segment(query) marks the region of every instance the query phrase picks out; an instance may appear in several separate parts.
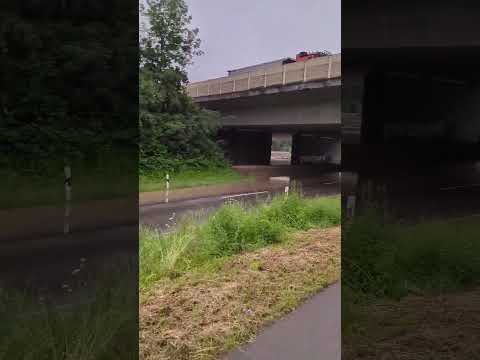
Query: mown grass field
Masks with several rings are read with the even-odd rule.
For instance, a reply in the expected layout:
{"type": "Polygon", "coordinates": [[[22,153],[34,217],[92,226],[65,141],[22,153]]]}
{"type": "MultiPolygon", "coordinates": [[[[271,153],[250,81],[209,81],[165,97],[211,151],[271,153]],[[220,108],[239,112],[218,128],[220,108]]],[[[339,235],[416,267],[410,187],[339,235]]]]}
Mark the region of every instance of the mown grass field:
{"type": "Polygon", "coordinates": [[[294,194],[287,198],[280,196],[267,203],[251,209],[237,203],[227,205],[220,209],[204,223],[198,224],[193,223],[177,224],[177,230],[166,235],[142,227],[140,236],[140,346],[142,359],[216,359],[225,352],[254,338],[259,329],[273,320],[294,309],[304,300],[324,287],[338,280],[340,273],[340,202],[338,197],[309,199],[294,194]]]}
{"type": "MultiPolygon", "coordinates": [[[[228,167],[223,168],[212,168],[197,170],[186,170],[169,174],[170,178],[170,189],[174,190],[175,189],[186,188],[209,185],[228,184],[235,183],[250,182],[255,180],[250,177],[244,176],[236,172],[228,167]]],[[[145,175],[140,175],[139,184],[139,191],[142,192],[163,191],[166,187],[166,173],[162,172],[145,175]]]]}

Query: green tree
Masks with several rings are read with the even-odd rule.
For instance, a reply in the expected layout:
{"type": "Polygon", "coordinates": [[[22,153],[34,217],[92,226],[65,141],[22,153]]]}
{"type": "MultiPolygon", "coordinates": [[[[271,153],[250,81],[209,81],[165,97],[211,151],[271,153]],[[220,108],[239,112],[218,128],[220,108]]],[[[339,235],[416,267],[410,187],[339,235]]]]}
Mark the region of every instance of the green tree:
{"type": "Polygon", "coordinates": [[[183,0],[147,0],[146,6],[142,8],[143,28],[140,38],[140,87],[139,91],[140,101],[139,125],[141,138],[140,145],[140,168],[142,172],[165,170],[177,170],[182,167],[203,167],[224,162],[221,151],[215,140],[219,124],[219,114],[199,108],[193,103],[185,91],[187,81],[186,66],[190,64],[194,56],[201,54],[197,29],[190,29],[191,17],[188,13],[188,8],[183,0]]]}
{"type": "Polygon", "coordinates": [[[49,176],[48,171],[57,174],[62,170],[64,158],[86,166],[96,167],[105,158],[110,156],[117,161],[119,152],[135,160],[138,138],[136,122],[137,109],[132,106],[132,99],[138,96],[137,88],[130,85],[137,80],[137,33],[135,27],[130,26],[137,17],[131,6],[116,0],[85,0],[80,7],[73,1],[53,0],[48,2],[34,1],[1,2],[0,7],[0,103],[0,175],[5,168],[12,172],[49,176]]]}
{"type": "MultiPolygon", "coordinates": [[[[193,56],[202,54],[200,47],[200,41],[197,28],[190,29],[191,17],[188,13],[188,7],[183,0],[147,0],[146,5],[141,7],[141,10],[148,23],[144,22],[141,40],[141,59],[143,67],[157,73],[168,70],[174,70],[180,74],[185,75],[185,67],[192,63],[193,56]]],[[[187,80],[185,77],[181,80],[187,80]]]]}

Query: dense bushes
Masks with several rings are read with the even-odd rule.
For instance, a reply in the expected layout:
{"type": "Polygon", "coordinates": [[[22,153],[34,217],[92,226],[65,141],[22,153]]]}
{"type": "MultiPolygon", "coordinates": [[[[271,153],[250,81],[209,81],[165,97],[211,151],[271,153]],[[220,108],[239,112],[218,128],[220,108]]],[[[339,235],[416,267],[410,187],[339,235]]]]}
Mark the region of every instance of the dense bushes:
{"type": "Polygon", "coordinates": [[[174,81],[180,83],[180,74],[169,76],[162,74],[154,74],[145,69],[141,69],[140,78],[140,113],[139,117],[140,141],[140,167],[141,173],[149,173],[157,171],[175,171],[193,168],[204,168],[225,165],[221,151],[215,140],[219,124],[219,117],[217,113],[201,109],[193,103],[180,87],[173,87],[171,92],[163,94],[161,89],[165,87],[165,82],[174,81]]]}
{"type": "Polygon", "coordinates": [[[86,0],[79,7],[70,1],[53,0],[47,2],[29,1],[0,2],[0,59],[2,64],[0,74],[0,208],[28,206],[64,202],[64,164],[71,165],[74,187],[73,201],[112,196],[122,196],[135,190],[138,170],[138,129],[137,124],[138,108],[131,99],[137,99],[138,33],[132,25],[138,18],[137,11],[123,2],[86,0]]]}
{"type": "Polygon", "coordinates": [[[0,46],[2,65],[0,72],[0,168],[29,176],[36,174],[46,177],[62,169],[64,160],[96,167],[101,158],[113,154],[109,160],[117,159],[121,150],[123,157],[130,156],[136,162],[135,152],[138,141],[136,122],[137,107],[132,107],[131,98],[137,96],[138,89],[133,86],[137,73],[133,69],[138,60],[136,46],[138,35],[130,25],[137,15],[117,1],[102,2],[87,0],[80,6],[66,6],[64,1],[55,0],[47,3],[33,2],[12,2],[2,3],[0,46]],[[110,24],[101,23],[99,19],[110,24]]]}

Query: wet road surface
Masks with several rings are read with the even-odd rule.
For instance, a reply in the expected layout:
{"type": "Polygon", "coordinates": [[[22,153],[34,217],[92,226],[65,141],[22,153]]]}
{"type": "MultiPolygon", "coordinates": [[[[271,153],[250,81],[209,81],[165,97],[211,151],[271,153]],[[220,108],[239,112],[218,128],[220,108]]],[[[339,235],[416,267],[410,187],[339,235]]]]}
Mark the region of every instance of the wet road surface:
{"type": "MultiPolygon", "coordinates": [[[[356,178],[358,182],[357,195],[363,199],[368,199],[387,209],[388,213],[394,218],[399,218],[412,221],[461,217],[480,213],[480,162],[475,163],[464,163],[418,169],[411,171],[399,169],[390,173],[376,174],[362,173],[356,178]]],[[[353,194],[354,188],[350,182],[346,183],[347,177],[342,177],[342,193],[353,194]]]]}
{"type": "MultiPolygon", "coordinates": [[[[193,216],[200,218],[205,216],[227,202],[234,201],[239,201],[249,204],[267,200],[276,194],[284,193],[284,187],[278,188],[274,190],[263,191],[248,193],[244,193],[224,195],[184,200],[167,203],[149,204],[141,205],[139,211],[140,223],[152,227],[165,231],[169,229],[172,221],[177,222],[186,217],[193,216]]],[[[298,178],[292,178],[289,183],[288,177],[275,177],[273,181],[280,182],[285,181],[285,186],[289,185],[289,191],[297,184],[303,194],[308,197],[337,195],[340,194],[340,186],[341,180],[338,172],[329,172],[316,177],[298,178]]]]}

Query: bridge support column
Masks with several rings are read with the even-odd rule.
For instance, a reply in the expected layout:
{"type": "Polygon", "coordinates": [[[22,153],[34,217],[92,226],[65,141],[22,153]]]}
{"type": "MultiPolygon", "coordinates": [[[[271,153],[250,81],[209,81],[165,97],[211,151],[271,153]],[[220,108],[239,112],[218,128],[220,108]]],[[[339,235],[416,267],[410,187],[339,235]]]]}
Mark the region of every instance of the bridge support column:
{"type": "Polygon", "coordinates": [[[234,165],[269,165],[270,163],[272,139],[272,130],[256,129],[230,129],[222,131],[222,136],[226,155],[234,165]]]}
{"type": "Polygon", "coordinates": [[[301,133],[299,132],[292,135],[291,154],[291,165],[299,165],[301,156],[299,143],[300,141],[301,133]]]}

